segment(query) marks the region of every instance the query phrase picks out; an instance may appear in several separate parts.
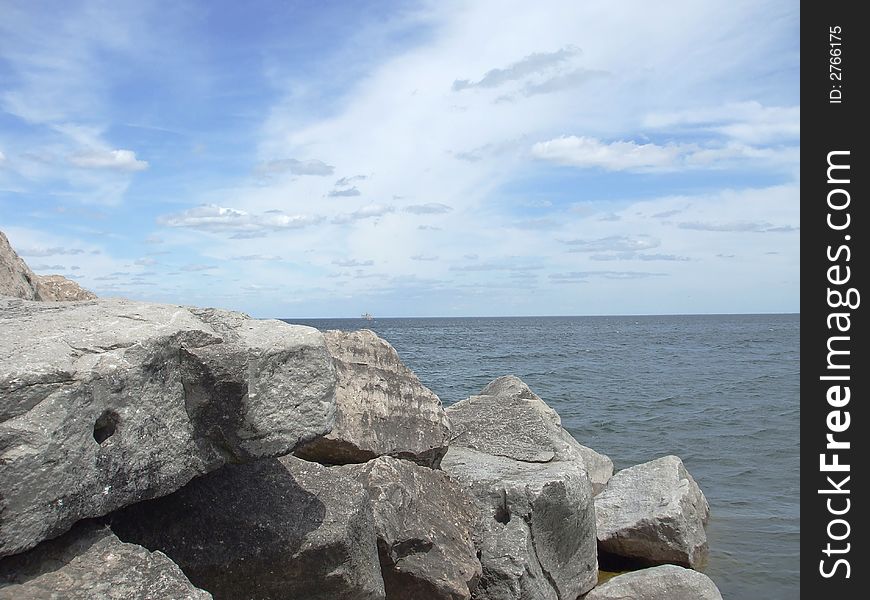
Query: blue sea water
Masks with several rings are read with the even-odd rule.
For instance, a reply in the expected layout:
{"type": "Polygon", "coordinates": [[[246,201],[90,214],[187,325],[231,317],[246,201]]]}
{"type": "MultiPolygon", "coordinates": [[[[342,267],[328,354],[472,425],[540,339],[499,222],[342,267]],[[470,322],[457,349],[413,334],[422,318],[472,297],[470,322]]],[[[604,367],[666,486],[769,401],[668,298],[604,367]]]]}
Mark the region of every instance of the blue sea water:
{"type": "Polygon", "coordinates": [[[565,427],[578,441],[610,456],[618,469],[669,454],[680,456],[705,493],[712,508],[708,532],[711,555],[705,571],[717,584],[727,600],[791,600],[799,596],[799,315],[708,315],[680,316],[501,318],[458,318],[289,320],[323,329],[372,329],[395,346],[402,360],[448,405],[480,391],[490,380],[505,374],[516,374],[561,415],[565,427]]]}

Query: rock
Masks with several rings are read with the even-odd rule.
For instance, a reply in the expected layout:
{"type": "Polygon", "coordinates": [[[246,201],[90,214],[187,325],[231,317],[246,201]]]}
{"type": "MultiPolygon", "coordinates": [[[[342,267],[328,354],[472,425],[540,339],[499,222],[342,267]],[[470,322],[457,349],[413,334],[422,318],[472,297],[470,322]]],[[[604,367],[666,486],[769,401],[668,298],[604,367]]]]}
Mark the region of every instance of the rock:
{"type": "Polygon", "coordinates": [[[596,497],[595,502],[599,548],[602,553],[613,555],[644,565],[672,563],[694,568],[703,564],[708,550],[704,526],[709,516],[709,506],[704,495],[679,458],[675,456],[667,456],[625,469],[614,475],[603,492],[596,497]]]}
{"type": "Polygon", "coordinates": [[[452,445],[442,463],[442,468],[471,492],[482,519],[479,546],[483,574],[474,598],[481,600],[507,600],[519,598],[557,600],[576,597],[592,588],[597,578],[594,517],[591,485],[580,461],[525,462],[452,445]]]}
{"type": "Polygon", "coordinates": [[[36,285],[40,300],[44,301],[61,302],[69,301],[92,300],[98,298],[95,294],[79,286],[79,284],[61,275],[36,275],[36,285]]]}
{"type": "Polygon", "coordinates": [[[612,475],[613,463],[609,458],[581,445],[562,427],[560,416],[539,397],[520,379],[514,376],[505,376],[497,379],[487,385],[479,395],[470,397],[451,406],[446,411],[453,428],[452,445],[459,445],[493,455],[506,457],[521,461],[545,463],[555,460],[565,461],[576,460],[583,462],[596,493],[602,489],[612,475]]]}
{"type": "Polygon", "coordinates": [[[454,433],[448,453],[442,462],[442,468],[471,491],[481,515],[482,523],[479,545],[483,573],[476,597],[482,600],[505,600],[519,598],[558,600],[576,597],[592,588],[598,579],[593,491],[584,456],[603,456],[582,447],[562,428],[560,416],[516,377],[508,376],[493,380],[480,394],[457,403],[447,409],[454,433]]]}
{"type": "Polygon", "coordinates": [[[95,299],[96,295],[82,288],[76,283],[60,275],[50,275],[44,276],[36,275],[16,253],[9,243],[5,235],[0,230],[0,296],[6,296],[28,300],[45,301],[71,301],[95,299]]]}
{"type": "Polygon", "coordinates": [[[128,507],[110,516],[113,530],[122,538],[166,553],[197,586],[212,592],[217,599],[268,599],[304,598],[308,600],[363,600],[384,598],[370,500],[362,486],[349,476],[330,468],[288,456],[240,465],[231,465],[199,478],[172,495],[128,507]]]}
{"type": "Polygon", "coordinates": [[[594,450],[578,443],[576,449],[582,457],[588,475],[593,488],[593,494],[597,496],[606,486],[613,474],[613,462],[609,457],[594,450]]]}
{"type": "Polygon", "coordinates": [[[63,532],[80,519],[98,516],[134,502],[168,494],[197,476],[226,464],[288,453],[301,443],[329,431],[334,418],[334,370],[321,334],[312,328],[251,319],[239,313],[109,299],[72,303],[43,303],[0,298],[0,532],[0,556],[18,553],[63,532]]]}
{"type": "Polygon", "coordinates": [[[481,575],[481,568],[473,541],[473,535],[477,528],[478,515],[467,492],[443,472],[389,457],[380,457],[365,464],[335,468],[350,471],[367,490],[371,499],[379,553],[387,600],[466,600],[470,599],[481,575]]]}
{"type": "Polygon", "coordinates": [[[373,458],[385,455],[412,460],[425,466],[437,467],[446,450],[450,436],[450,426],[439,398],[421,383],[415,374],[403,364],[392,346],[369,329],[354,332],[328,331],[324,334],[330,353],[334,359],[338,380],[336,392],[336,424],[331,432],[297,450],[296,455],[307,460],[328,464],[364,463],[373,458]]]}
{"type": "Polygon", "coordinates": [[[722,600],[721,594],[711,579],[705,575],[696,571],[672,565],[664,565],[618,575],[585,595],[585,600],[722,600]]]}
{"type": "Polygon", "coordinates": [[[0,600],[144,600],[161,599],[184,600],[212,600],[209,593],[194,587],[175,564],[160,552],[150,552],[143,547],[122,542],[106,527],[83,521],[60,538],[45,542],[25,553],[0,560],[0,600]]]}
{"type": "Polygon", "coordinates": [[[0,230],[0,296],[7,296],[29,300],[40,300],[36,285],[36,276],[14,250],[9,243],[5,235],[0,230]]]}

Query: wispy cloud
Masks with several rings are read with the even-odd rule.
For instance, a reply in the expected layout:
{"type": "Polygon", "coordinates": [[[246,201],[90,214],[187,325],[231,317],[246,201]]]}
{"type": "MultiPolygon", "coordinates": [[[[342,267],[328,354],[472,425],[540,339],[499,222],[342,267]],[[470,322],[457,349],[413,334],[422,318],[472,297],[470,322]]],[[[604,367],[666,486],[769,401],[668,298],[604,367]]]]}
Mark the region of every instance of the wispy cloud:
{"type": "Polygon", "coordinates": [[[692,260],[688,257],[671,254],[666,254],[658,253],[650,254],[634,252],[618,252],[620,253],[602,254],[592,254],[588,257],[592,260],[601,261],[628,261],[632,260],[647,261],[671,261],[682,262],[692,260]]]}
{"type": "Polygon", "coordinates": [[[570,251],[575,253],[588,252],[631,251],[639,251],[654,248],[660,246],[660,240],[647,235],[628,236],[622,235],[616,235],[593,239],[576,239],[566,240],[564,243],[572,247],[570,251]]]}
{"type": "Polygon", "coordinates": [[[231,257],[231,260],[238,261],[243,261],[248,262],[253,261],[276,262],[283,260],[280,256],[274,255],[252,254],[250,255],[240,255],[231,257]]]}
{"type": "Polygon", "coordinates": [[[361,261],[353,259],[345,259],[343,260],[337,260],[331,261],[334,265],[345,268],[351,268],[366,267],[375,265],[373,260],[365,260],[361,261]]]}
{"type": "Polygon", "coordinates": [[[395,207],[387,205],[371,204],[350,213],[345,213],[335,216],[331,221],[336,224],[345,224],[361,220],[380,217],[395,212],[395,207]]]}
{"type": "Polygon", "coordinates": [[[367,179],[367,175],[357,175],[353,176],[348,176],[339,178],[335,183],[335,187],[347,187],[358,181],[363,181],[367,179]]]}
{"type": "Polygon", "coordinates": [[[667,112],[660,112],[649,114],[644,118],[644,126],[654,128],[672,130],[676,128],[710,131],[748,143],[756,143],[777,142],[785,140],[797,140],[800,135],[800,106],[765,106],[756,101],[752,101],[702,108],[693,108],[667,112]]]}
{"type": "Polygon", "coordinates": [[[682,222],[678,224],[679,228],[683,229],[714,232],[751,232],[755,233],[776,232],[791,232],[798,231],[800,227],[789,225],[776,225],[766,222],[740,221],[720,222],[702,222],[695,221],[691,222],[682,222]]]}
{"type": "Polygon", "coordinates": [[[487,71],[481,79],[476,82],[472,82],[468,80],[454,80],[452,87],[453,91],[460,91],[475,88],[497,88],[509,82],[519,80],[551,69],[578,55],[579,49],[575,47],[565,47],[553,52],[538,52],[530,54],[504,68],[497,68],[487,71]]]}
{"type": "Polygon", "coordinates": [[[149,165],[147,161],[137,159],[135,152],[123,149],[116,150],[91,150],[79,152],[68,157],[69,163],[79,168],[94,169],[103,169],[123,171],[141,171],[147,169],[149,165]]]}
{"type": "Polygon", "coordinates": [[[337,189],[331,190],[328,194],[329,197],[351,197],[360,196],[361,192],[355,186],[347,189],[337,189]]]}
{"type": "Polygon", "coordinates": [[[318,216],[306,215],[288,215],[278,211],[271,211],[260,214],[252,214],[245,211],[214,205],[202,205],[179,213],[167,215],[158,218],[158,223],[167,227],[184,228],[213,232],[258,233],[303,228],[320,222],[324,219],[318,216]]]}
{"type": "Polygon", "coordinates": [[[296,175],[328,176],[334,173],[334,167],[318,159],[301,160],[293,158],[271,160],[260,165],[257,170],[260,174],[267,175],[288,173],[296,175]]]}
{"type": "Polygon", "coordinates": [[[423,204],[409,205],[405,207],[403,211],[414,214],[443,214],[451,211],[453,207],[440,203],[427,203],[423,204]]]}
{"type": "Polygon", "coordinates": [[[650,143],[641,144],[631,141],[619,141],[608,143],[589,137],[564,136],[559,138],[537,143],[532,148],[532,154],[538,158],[566,165],[581,167],[597,167],[612,171],[672,168],[680,157],[686,152],[682,147],[673,144],[662,146],[650,143]]]}
{"type": "Polygon", "coordinates": [[[633,271],[574,271],[576,272],[556,273],[550,275],[549,279],[558,282],[566,282],[585,281],[595,278],[618,280],[642,279],[667,276],[667,273],[655,272],[633,271]]]}
{"type": "Polygon", "coordinates": [[[610,171],[661,172],[702,168],[717,168],[729,162],[740,161],[752,161],[756,163],[795,165],[799,151],[796,147],[759,148],[739,142],[715,143],[707,147],[694,144],[677,143],[659,144],[620,140],[611,142],[605,142],[596,138],[581,136],[563,136],[551,140],[535,143],[532,148],[532,156],[555,163],[582,168],[598,168],[610,171]]]}
{"type": "Polygon", "coordinates": [[[24,247],[17,250],[17,252],[20,256],[27,257],[43,257],[61,255],[80,255],[86,253],[85,249],[77,248],[51,247],[47,248],[33,247],[24,247]]]}

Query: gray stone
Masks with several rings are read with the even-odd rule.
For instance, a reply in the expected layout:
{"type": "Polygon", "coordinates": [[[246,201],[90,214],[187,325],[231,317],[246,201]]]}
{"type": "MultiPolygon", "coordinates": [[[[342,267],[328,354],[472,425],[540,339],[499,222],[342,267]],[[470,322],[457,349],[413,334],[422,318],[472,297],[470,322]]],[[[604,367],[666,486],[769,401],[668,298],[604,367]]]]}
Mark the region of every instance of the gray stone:
{"type": "Polygon", "coordinates": [[[673,565],[663,565],[619,575],[591,591],[583,600],[722,600],[721,593],[710,578],[699,572],[673,565]]]}
{"type": "Polygon", "coordinates": [[[334,369],[321,334],[312,328],[255,320],[239,313],[109,299],[71,303],[44,303],[0,298],[0,514],[0,556],[22,552],[42,540],[59,535],[80,519],[98,516],[134,502],[168,494],[197,476],[226,464],[288,453],[301,443],[329,431],[334,418],[334,369]]]}
{"type": "Polygon", "coordinates": [[[511,458],[520,461],[546,463],[554,460],[563,461],[578,460],[584,463],[595,493],[601,490],[612,475],[613,463],[608,457],[580,444],[562,427],[559,415],[540,398],[520,379],[514,376],[505,376],[497,379],[486,386],[480,394],[461,401],[449,407],[446,412],[454,429],[450,445],[459,445],[489,454],[511,458]]]}
{"type": "Polygon", "coordinates": [[[28,552],[0,560],[0,600],[212,600],[210,594],[193,586],[178,567],[161,552],[151,552],[140,546],[121,542],[108,528],[84,521],[61,537],[43,543],[28,552]]]}
{"type": "Polygon", "coordinates": [[[88,300],[92,300],[98,298],[95,294],[83,288],[77,283],[61,275],[53,274],[55,275],[36,275],[36,285],[39,299],[43,301],[60,302],[88,300]]]}
{"type": "Polygon", "coordinates": [[[5,235],[0,230],[0,297],[5,296],[28,300],[43,301],[71,301],[95,299],[95,295],[62,275],[36,275],[10,245],[5,235]]]}
{"type": "Polygon", "coordinates": [[[218,599],[249,599],[364,600],[385,598],[369,496],[360,484],[345,473],[290,456],[230,466],[196,479],[172,495],[130,506],[110,516],[112,527],[120,538],[162,551],[178,564],[194,584],[211,592],[218,599]]]}
{"type": "Polygon", "coordinates": [[[517,377],[507,376],[493,380],[480,394],[457,403],[446,410],[454,431],[450,447],[441,467],[471,491],[483,521],[478,545],[483,574],[475,597],[481,600],[505,600],[517,598],[556,600],[575,598],[593,587],[597,579],[597,560],[593,488],[585,461],[593,461],[601,479],[605,479],[607,458],[581,446],[562,428],[559,416],[517,377]]]}
{"type": "Polygon", "coordinates": [[[596,495],[603,491],[613,474],[613,462],[609,457],[594,450],[578,443],[576,447],[577,452],[581,455],[588,475],[593,488],[593,494],[596,495]]]}
{"type": "Polygon", "coordinates": [[[0,230],[0,296],[7,296],[29,300],[40,300],[36,285],[36,276],[24,261],[17,254],[11,246],[5,235],[0,230]]]}
{"type": "Polygon", "coordinates": [[[659,459],[625,469],[615,474],[604,490],[595,500],[597,528],[600,551],[644,565],[653,565],[671,563],[695,568],[704,564],[708,550],[705,527],[709,514],[709,506],[704,494],[677,456],[666,456],[659,459]]]}
{"type": "Polygon", "coordinates": [[[478,514],[468,493],[445,473],[389,457],[380,457],[365,464],[334,468],[351,471],[367,490],[371,499],[380,559],[387,600],[469,600],[481,574],[481,567],[472,538],[477,528],[478,514]]]}
{"type": "Polygon", "coordinates": [[[324,333],[327,345],[335,363],[338,381],[336,392],[336,424],[331,432],[297,450],[296,455],[308,460],[329,464],[363,463],[375,457],[385,455],[412,460],[422,465],[437,467],[446,450],[450,436],[450,426],[439,398],[421,383],[415,374],[403,364],[392,346],[369,329],[354,332],[328,331],[324,333]]]}
{"type": "Polygon", "coordinates": [[[482,600],[540,599],[557,600],[576,597],[592,588],[597,578],[595,527],[591,485],[581,462],[577,460],[540,462],[521,461],[452,445],[442,463],[442,468],[470,491],[481,514],[482,525],[478,542],[483,573],[475,598],[482,600]]]}

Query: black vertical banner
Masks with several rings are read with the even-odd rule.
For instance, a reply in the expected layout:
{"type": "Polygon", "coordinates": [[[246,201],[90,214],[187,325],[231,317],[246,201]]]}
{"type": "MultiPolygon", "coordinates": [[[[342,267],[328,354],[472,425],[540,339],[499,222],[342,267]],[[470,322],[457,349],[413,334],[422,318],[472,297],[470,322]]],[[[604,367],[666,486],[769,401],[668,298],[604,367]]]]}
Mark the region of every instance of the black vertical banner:
{"type": "Polygon", "coordinates": [[[806,2],[802,4],[801,27],[801,451],[801,589],[805,598],[826,597],[838,600],[866,598],[870,587],[870,565],[866,562],[868,539],[866,519],[870,473],[866,465],[870,452],[868,418],[870,363],[867,358],[868,335],[865,298],[868,264],[865,237],[870,234],[867,189],[870,168],[867,158],[866,112],[870,104],[866,93],[868,24],[858,15],[862,2],[806,2]]]}

